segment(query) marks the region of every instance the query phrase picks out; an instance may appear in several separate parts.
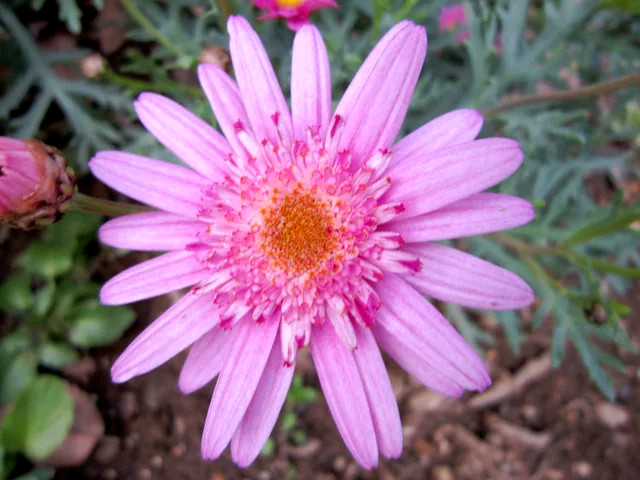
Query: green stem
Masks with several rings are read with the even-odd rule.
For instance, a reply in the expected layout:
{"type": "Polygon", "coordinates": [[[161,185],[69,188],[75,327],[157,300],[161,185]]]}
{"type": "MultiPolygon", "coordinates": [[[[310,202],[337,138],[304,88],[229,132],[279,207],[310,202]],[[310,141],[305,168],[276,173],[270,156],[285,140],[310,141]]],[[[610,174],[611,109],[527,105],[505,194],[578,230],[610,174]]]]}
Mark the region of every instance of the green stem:
{"type": "Polygon", "coordinates": [[[575,89],[540,94],[528,95],[506,100],[494,107],[485,110],[483,113],[486,118],[493,116],[500,112],[517,107],[536,103],[574,101],[597,96],[640,85],[640,73],[633,73],[628,75],[600,82],[575,89]]]}
{"type": "Polygon", "coordinates": [[[175,44],[150,22],[146,16],[141,12],[133,0],[121,0],[121,3],[125,8],[129,14],[136,22],[161,44],[169,50],[179,58],[187,57],[187,55],[175,44]]]}
{"type": "Polygon", "coordinates": [[[591,258],[585,255],[574,253],[573,252],[572,257],[577,260],[591,266],[593,269],[622,276],[636,279],[640,278],[640,269],[631,267],[627,267],[591,258]]]}
{"type": "Polygon", "coordinates": [[[226,32],[226,26],[228,18],[231,14],[232,10],[228,0],[216,0],[217,7],[220,13],[219,20],[220,27],[223,32],[226,32]]]}
{"type": "Polygon", "coordinates": [[[205,99],[204,94],[202,90],[198,88],[185,85],[175,82],[151,82],[122,75],[106,69],[103,75],[105,79],[129,89],[137,93],[145,91],[150,91],[162,93],[175,93],[176,91],[183,92],[199,99],[205,99]]]}
{"type": "Polygon", "coordinates": [[[72,198],[69,207],[70,210],[112,217],[144,212],[152,211],[151,207],[140,205],[124,203],[106,200],[89,196],[76,192],[72,198]]]}
{"type": "Polygon", "coordinates": [[[552,277],[537,263],[531,258],[526,255],[523,259],[524,261],[531,269],[536,275],[554,287],[560,294],[564,295],[568,295],[568,289],[558,281],[552,277]]]}
{"type": "Polygon", "coordinates": [[[503,233],[498,233],[493,235],[500,243],[515,250],[520,254],[524,256],[553,255],[568,257],[572,254],[568,246],[564,244],[559,244],[552,246],[541,246],[531,245],[503,233]]]}
{"type": "Polygon", "coordinates": [[[609,234],[624,229],[634,222],[640,220],[640,207],[634,208],[617,214],[610,218],[595,222],[580,229],[573,233],[565,242],[568,245],[578,245],[594,238],[609,234]]]}

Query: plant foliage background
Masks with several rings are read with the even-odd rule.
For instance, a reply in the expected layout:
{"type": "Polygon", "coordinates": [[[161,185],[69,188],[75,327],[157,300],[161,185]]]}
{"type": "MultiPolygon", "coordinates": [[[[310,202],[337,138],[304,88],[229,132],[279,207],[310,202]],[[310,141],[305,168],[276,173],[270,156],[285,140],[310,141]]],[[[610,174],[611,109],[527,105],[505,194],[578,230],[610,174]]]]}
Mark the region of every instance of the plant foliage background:
{"type": "MultiPolygon", "coordinates": [[[[353,0],[314,15],[330,54],[334,103],[338,99],[375,42],[392,24],[405,17],[428,27],[428,55],[402,134],[453,108],[472,107],[486,112],[486,122],[481,136],[509,136],[522,142],[525,164],[498,190],[532,200],[538,217],[529,225],[509,232],[463,240],[457,245],[521,275],[533,286],[537,296],[535,308],[525,312],[476,312],[445,305],[447,316],[480,351],[495,340],[476,319],[493,314],[516,352],[527,334],[550,325],[553,365],[561,364],[567,348],[576,348],[589,374],[604,396],[613,400],[617,392],[610,373],[625,367],[606,344],[633,350],[620,317],[632,313],[619,300],[640,276],[638,177],[640,138],[640,104],[637,87],[572,100],[540,101],[523,106],[501,109],[508,98],[573,90],[640,71],[640,9],[636,2],[621,0],[501,0],[465,2],[467,24],[452,32],[439,32],[438,15],[445,2],[409,0],[353,0]],[[455,39],[460,30],[468,30],[469,38],[462,44],[455,39]]],[[[87,76],[86,59],[98,47],[93,22],[104,1],[32,0],[0,4],[0,131],[19,138],[37,137],[61,149],[77,171],[84,174],[89,157],[98,149],[120,149],[178,162],[138,125],[130,105],[138,92],[150,90],[168,95],[209,121],[216,123],[192,73],[204,51],[212,47],[227,68],[225,18],[229,11],[249,17],[263,39],[286,95],[289,87],[292,34],[281,22],[259,22],[250,1],[210,2],[203,0],[122,0],[120,24],[126,35],[121,47],[106,58],[101,72],[87,76]],[[43,49],[42,41],[51,30],[65,30],[77,40],[68,48],[43,49]],[[48,23],[34,28],[39,18],[48,23]]],[[[78,351],[112,343],[134,320],[133,310],[101,307],[97,302],[98,284],[94,283],[96,258],[105,258],[93,240],[99,220],[70,215],[29,244],[14,261],[0,288],[0,308],[12,327],[0,340],[0,404],[12,405],[0,426],[0,479],[8,476],[19,453],[35,460],[49,455],[65,437],[72,422],[73,406],[55,372],[77,359],[78,351]],[[43,417],[51,404],[57,405],[56,422],[43,417]]],[[[51,472],[39,468],[23,478],[45,478],[51,472]]]]}

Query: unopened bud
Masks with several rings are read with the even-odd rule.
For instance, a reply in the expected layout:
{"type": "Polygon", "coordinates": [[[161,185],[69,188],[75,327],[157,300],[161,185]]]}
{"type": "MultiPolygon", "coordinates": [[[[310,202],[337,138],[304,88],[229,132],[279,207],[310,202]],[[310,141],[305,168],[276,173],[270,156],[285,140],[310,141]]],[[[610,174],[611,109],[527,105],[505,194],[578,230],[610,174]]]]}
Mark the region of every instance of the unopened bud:
{"type": "Polygon", "coordinates": [[[205,47],[200,56],[198,60],[202,63],[212,63],[220,67],[221,69],[226,70],[229,65],[230,61],[230,56],[227,50],[219,46],[212,46],[210,45],[205,47]]]}
{"type": "Polygon", "coordinates": [[[67,207],[66,203],[74,194],[76,181],[74,172],[66,163],[59,151],[37,140],[20,140],[7,137],[0,137],[0,221],[8,223],[10,226],[27,230],[40,228],[58,220],[67,207]]]}
{"type": "Polygon", "coordinates": [[[97,54],[92,54],[85,57],[81,62],[81,68],[83,73],[85,77],[93,79],[99,76],[104,72],[105,68],[105,59],[101,55],[97,54]]]}

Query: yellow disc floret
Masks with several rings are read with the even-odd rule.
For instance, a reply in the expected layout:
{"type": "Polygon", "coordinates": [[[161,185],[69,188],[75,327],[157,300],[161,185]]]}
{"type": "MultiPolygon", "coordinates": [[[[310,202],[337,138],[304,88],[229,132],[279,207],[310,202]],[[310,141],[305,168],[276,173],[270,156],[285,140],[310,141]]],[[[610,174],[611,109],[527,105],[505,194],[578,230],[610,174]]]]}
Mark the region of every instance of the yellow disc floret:
{"type": "Polygon", "coordinates": [[[263,211],[263,249],[271,259],[274,266],[288,273],[300,274],[313,271],[326,260],[337,245],[327,207],[317,198],[310,193],[293,190],[282,198],[279,202],[263,211]]]}

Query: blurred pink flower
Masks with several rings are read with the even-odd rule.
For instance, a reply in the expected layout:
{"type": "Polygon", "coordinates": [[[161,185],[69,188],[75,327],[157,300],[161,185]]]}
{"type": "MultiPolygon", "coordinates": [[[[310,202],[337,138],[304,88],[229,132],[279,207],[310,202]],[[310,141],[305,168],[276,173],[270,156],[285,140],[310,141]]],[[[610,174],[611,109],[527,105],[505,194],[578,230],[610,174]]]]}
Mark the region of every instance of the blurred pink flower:
{"type": "MultiPolygon", "coordinates": [[[[439,24],[440,32],[453,32],[460,27],[465,27],[466,23],[465,10],[463,4],[457,3],[442,7],[439,17],[439,24]]],[[[464,29],[455,36],[455,41],[458,43],[462,43],[469,39],[470,34],[468,30],[464,29]]]]}
{"type": "Polygon", "coordinates": [[[276,421],[291,381],[298,349],[309,345],[326,401],[347,447],[363,468],[374,468],[380,454],[394,458],[402,453],[402,427],[393,391],[378,345],[426,386],[446,395],[459,396],[466,390],[484,390],[491,382],[484,363],[425,296],[480,309],[510,309],[528,306],[534,298],[531,288],[513,273],[436,241],[502,230],[527,223],[535,216],[531,204],[517,197],[483,192],[512,174],[524,159],[517,141],[501,138],[474,140],[483,125],[481,114],[468,108],[454,111],[433,120],[394,145],[423,64],[427,45],[425,29],[407,21],[395,25],[378,43],[359,70],[332,115],[330,68],[324,42],[314,25],[302,26],[294,39],[291,85],[291,113],[259,37],[242,16],[229,18],[230,53],[237,82],[213,64],[199,66],[199,77],[224,136],[170,99],[151,93],[141,94],[134,106],[144,126],[191,169],[123,152],[99,152],[89,164],[96,177],[126,195],[157,208],[157,212],[130,215],[109,221],[100,230],[101,241],[118,248],[168,252],[118,274],[103,287],[100,297],[105,304],[124,304],[192,286],[191,290],[148,327],[117,360],[112,369],[113,381],[122,382],[153,369],[192,344],[179,378],[181,391],[191,393],[218,377],[204,428],[202,457],[215,460],[230,442],[232,459],[243,468],[255,460],[276,421]]]}
{"type": "Polygon", "coordinates": [[[17,228],[27,229],[39,228],[58,219],[66,201],[74,194],[75,177],[71,169],[67,168],[65,161],[59,151],[36,140],[22,140],[6,137],[0,137],[0,221],[6,222],[17,228]]]}
{"type": "Polygon", "coordinates": [[[316,10],[332,7],[337,7],[337,3],[333,0],[253,0],[254,4],[259,8],[267,11],[264,15],[260,17],[261,20],[277,18],[282,18],[287,20],[287,25],[293,30],[297,30],[308,21],[310,14],[316,10]]]}
{"type": "Polygon", "coordinates": [[[440,32],[452,32],[459,26],[466,26],[465,10],[463,4],[458,3],[445,6],[441,9],[439,17],[439,24],[440,32]]]}

